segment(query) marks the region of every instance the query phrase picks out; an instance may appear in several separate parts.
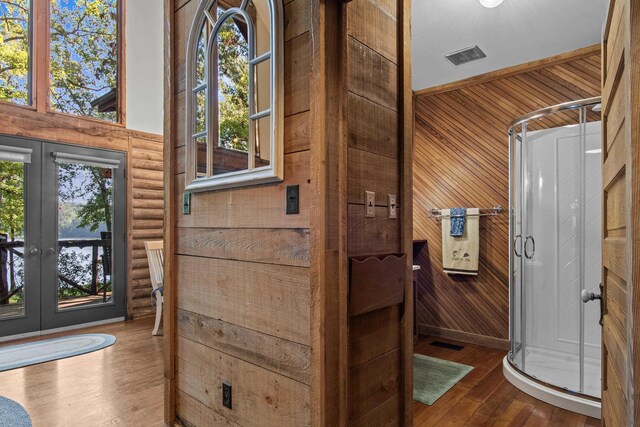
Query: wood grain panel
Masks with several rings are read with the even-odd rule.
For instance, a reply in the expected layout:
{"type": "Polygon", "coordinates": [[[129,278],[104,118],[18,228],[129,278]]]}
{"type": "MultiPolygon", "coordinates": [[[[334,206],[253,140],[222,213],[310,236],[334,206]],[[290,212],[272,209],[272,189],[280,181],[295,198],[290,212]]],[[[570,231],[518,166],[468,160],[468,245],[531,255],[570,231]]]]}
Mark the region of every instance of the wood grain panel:
{"type": "Polygon", "coordinates": [[[398,158],[398,113],[394,111],[353,93],[348,94],[347,118],[349,125],[347,129],[348,146],[373,153],[384,155],[393,158],[398,158]],[[370,120],[361,120],[362,117],[366,117],[370,120]],[[371,127],[371,123],[377,124],[371,127]]]}
{"type": "MultiPolygon", "coordinates": [[[[311,351],[310,344],[310,221],[311,209],[310,140],[311,8],[314,3],[303,0],[286,1],[284,9],[284,84],[281,89],[284,94],[284,181],[279,183],[191,194],[191,214],[184,215],[180,206],[184,191],[185,63],[188,32],[199,0],[175,0],[169,9],[174,23],[171,40],[173,46],[170,82],[172,137],[167,150],[171,163],[169,179],[174,204],[169,207],[173,220],[170,226],[176,244],[165,261],[175,272],[174,296],[177,313],[173,339],[179,342],[168,357],[178,365],[175,370],[176,415],[188,425],[270,426],[308,425],[310,418],[311,351]],[[300,185],[300,214],[285,215],[286,198],[285,191],[287,185],[300,185]],[[232,412],[221,406],[220,383],[223,379],[233,385],[234,405],[232,412]]],[[[144,202],[149,209],[137,211],[139,220],[154,221],[155,203],[144,202]]],[[[155,178],[148,175],[138,180],[155,178]]]]}
{"type": "MultiPolygon", "coordinates": [[[[346,112],[346,184],[347,256],[352,257],[400,253],[411,245],[405,245],[410,237],[410,214],[398,207],[397,218],[388,218],[388,194],[396,194],[396,206],[411,205],[406,201],[411,169],[405,163],[411,149],[411,135],[406,134],[408,117],[401,115],[411,103],[409,42],[406,38],[408,33],[409,2],[354,0],[345,4],[344,42],[346,49],[346,112]],[[365,191],[375,191],[375,218],[365,218],[365,191]]],[[[402,282],[404,305],[380,309],[348,319],[347,362],[348,375],[346,388],[348,392],[346,417],[351,425],[409,425],[411,417],[411,338],[408,306],[410,306],[411,294],[406,286],[410,281],[405,271],[402,282]]]]}
{"type": "Polygon", "coordinates": [[[394,306],[371,312],[355,317],[349,319],[349,367],[358,366],[374,358],[400,347],[400,310],[399,306],[394,306]]]}
{"type": "Polygon", "coordinates": [[[303,344],[309,344],[309,330],[308,326],[309,308],[308,269],[251,262],[243,262],[197,257],[178,256],[176,260],[177,279],[180,286],[177,290],[177,307],[182,309],[303,344]]]}
{"type": "MultiPolygon", "coordinates": [[[[309,228],[310,197],[309,151],[303,151],[285,155],[285,181],[272,185],[250,187],[241,192],[234,190],[224,190],[199,194],[192,197],[190,214],[184,216],[180,205],[176,214],[178,227],[209,228],[219,228],[228,227],[241,228],[245,227],[262,228],[309,228]],[[299,199],[300,213],[294,215],[286,214],[286,187],[292,185],[299,185],[299,199]]],[[[177,192],[184,192],[184,177],[180,175],[177,179],[177,192]]]]}
{"type": "MultiPolygon", "coordinates": [[[[485,217],[480,220],[480,255],[478,276],[450,276],[442,272],[441,223],[428,215],[429,208],[508,206],[508,147],[507,126],[515,118],[525,113],[562,102],[599,95],[600,79],[600,50],[589,50],[520,66],[477,78],[433,90],[415,98],[415,122],[414,179],[414,240],[427,240],[419,253],[414,254],[415,262],[422,267],[418,274],[418,300],[416,304],[419,324],[423,330],[463,339],[467,338],[500,346],[508,340],[508,217],[505,213],[497,217],[485,217]]],[[[558,117],[552,124],[561,125],[570,117],[558,117]]]]}
{"type": "Polygon", "coordinates": [[[400,380],[400,349],[396,349],[355,367],[350,370],[349,383],[349,393],[350,397],[349,414],[349,418],[350,422],[355,422],[394,396],[399,393],[400,380]]]}
{"type": "MultiPolygon", "coordinates": [[[[365,191],[373,191],[376,193],[375,206],[388,206],[388,194],[399,195],[399,185],[398,164],[397,160],[389,157],[367,151],[352,148],[348,148],[348,199],[349,203],[365,205],[365,191]]],[[[399,202],[396,203],[399,208],[399,202]]]]}
{"type": "Polygon", "coordinates": [[[177,233],[176,254],[190,255],[262,263],[309,267],[309,230],[305,229],[231,229],[223,228],[219,229],[199,228],[178,228],[177,233]]]}
{"type": "Polygon", "coordinates": [[[310,348],[304,345],[236,325],[227,322],[180,309],[177,312],[177,334],[192,341],[194,341],[250,363],[262,366],[272,371],[309,385],[310,381],[310,348]]]}
{"type": "MultiPolygon", "coordinates": [[[[380,54],[371,48],[352,37],[348,37],[348,59],[349,63],[348,84],[349,91],[364,97],[371,101],[395,111],[398,111],[398,69],[397,65],[385,58],[380,54]]],[[[353,6],[349,4],[349,9],[353,6]]]]}
{"type": "Polygon", "coordinates": [[[288,426],[309,425],[309,386],[272,372],[259,366],[248,363],[205,346],[178,336],[176,346],[178,352],[177,367],[177,385],[178,389],[191,396],[219,414],[232,421],[245,426],[288,426]],[[222,406],[222,382],[233,384],[233,410],[222,406]]]}
{"type": "MultiPolygon", "coordinates": [[[[365,212],[365,205],[349,204],[348,209],[348,227],[349,233],[347,241],[348,252],[351,257],[359,257],[367,255],[377,255],[395,253],[400,252],[400,240],[397,220],[391,220],[387,218],[388,215],[386,207],[375,207],[375,218],[368,218],[364,216],[365,212]]],[[[400,216],[401,209],[398,209],[398,216],[400,216]]]]}
{"type": "Polygon", "coordinates": [[[603,424],[608,426],[637,425],[640,421],[640,406],[636,395],[640,387],[640,375],[635,368],[640,360],[637,352],[640,348],[640,334],[635,326],[640,316],[640,298],[638,294],[638,278],[640,274],[640,262],[638,242],[640,237],[640,170],[638,166],[640,155],[640,92],[638,86],[640,71],[640,7],[636,1],[614,0],[610,4],[603,42],[604,57],[602,86],[603,94],[603,243],[603,317],[602,404],[603,424]]]}

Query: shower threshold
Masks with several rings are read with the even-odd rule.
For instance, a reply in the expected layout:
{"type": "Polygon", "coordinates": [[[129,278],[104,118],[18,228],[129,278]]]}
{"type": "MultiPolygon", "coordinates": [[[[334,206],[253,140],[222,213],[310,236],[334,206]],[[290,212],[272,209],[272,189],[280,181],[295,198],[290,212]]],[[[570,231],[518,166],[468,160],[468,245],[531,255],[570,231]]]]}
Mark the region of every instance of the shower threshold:
{"type": "Polygon", "coordinates": [[[599,400],[585,397],[568,391],[562,391],[536,380],[521,372],[508,361],[508,355],[503,360],[503,373],[506,379],[513,385],[520,390],[537,399],[557,407],[584,415],[594,418],[601,419],[601,404],[599,400]]]}

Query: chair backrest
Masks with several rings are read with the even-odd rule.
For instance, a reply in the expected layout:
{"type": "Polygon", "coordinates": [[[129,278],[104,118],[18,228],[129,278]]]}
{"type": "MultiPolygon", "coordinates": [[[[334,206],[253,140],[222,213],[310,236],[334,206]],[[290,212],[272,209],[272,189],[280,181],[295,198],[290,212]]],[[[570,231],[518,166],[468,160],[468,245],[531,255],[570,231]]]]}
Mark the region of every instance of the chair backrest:
{"type": "Polygon", "coordinates": [[[164,262],[163,245],[163,240],[158,241],[146,241],[145,245],[149,266],[150,276],[153,289],[156,289],[162,286],[163,280],[163,266],[164,262]]]}
{"type": "Polygon", "coordinates": [[[101,238],[103,242],[103,270],[105,275],[111,275],[111,256],[112,248],[111,244],[112,238],[112,233],[109,231],[105,232],[100,232],[101,238]]]}

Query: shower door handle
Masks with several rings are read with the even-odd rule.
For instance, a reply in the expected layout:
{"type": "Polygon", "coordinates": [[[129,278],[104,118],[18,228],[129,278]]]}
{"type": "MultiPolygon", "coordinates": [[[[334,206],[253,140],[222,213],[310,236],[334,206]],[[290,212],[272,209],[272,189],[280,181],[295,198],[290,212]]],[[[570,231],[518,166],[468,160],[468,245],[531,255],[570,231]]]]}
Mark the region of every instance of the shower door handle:
{"type": "Polygon", "coordinates": [[[525,239],[524,246],[524,254],[527,259],[532,259],[535,253],[535,239],[530,235],[525,239]],[[529,239],[532,243],[532,251],[530,255],[527,249],[528,248],[527,244],[529,241],[529,239]]]}
{"type": "Polygon", "coordinates": [[[521,253],[518,252],[518,240],[519,238],[521,242],[522,236],[523,235],[517,235],[514,240],[514,252],[517,257],[521,257],[521,253]]]}
{"type": "Polygon", "coordinates": [[[599,323],[602,327],[603,323],[603,312],[604,308],[603,304],[604,304],[602,295],[603,291],[603,286],[601,282],[599,286],[600,290],[600,294],[596,294],[592,292],[590,292],[585,289],[581,290],[581,297],[583,304],[595,300],[599,300],[600,310],[600,318],[599,323]]]}

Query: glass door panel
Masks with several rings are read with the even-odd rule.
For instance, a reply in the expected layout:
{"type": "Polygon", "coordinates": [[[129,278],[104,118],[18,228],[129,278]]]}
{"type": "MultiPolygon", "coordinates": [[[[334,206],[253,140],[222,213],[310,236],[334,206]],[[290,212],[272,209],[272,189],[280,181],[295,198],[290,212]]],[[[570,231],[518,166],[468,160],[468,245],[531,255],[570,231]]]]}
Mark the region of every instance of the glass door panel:
{"type": "Polygon", "coordinates": [[[62,310],[96,304],[103,304],[111,301],[113,290],[111,284],[111,272],[113,200],[113,168],[71,163],[59,163],[57,178],[58,197],[57,202],[58,221],[57,264],[58,277],[57,286],[57,309],[62,310]]]}
{"type": "Polygon", "coordinates": [[[42,270],[47,273],[43,280],[43,329],[47,329],[120,317],[125,315],[125,197],[124,170],[126,162],[122,153],[69,146],[58,144],[45,144],[45,156],[43,198],[55,214],[43,218],[44,229],[43,240],[45,251],[42,270]]]}
{"type": "Polygon", "coordinates": [[[0,137],[0,337],[25,333],[38,329],[40,320],[39,266],[40,243],[39,239],[40,199],[39,189],[40,177],[40,154],[36,143],[15,138],[0,137]]]}
{"type": "Polygon", "coordinates": [[[581,214],[583,210],[583,195],[582,130],[579,111],[573,110],[553,114],[528,122],[523,144],[523,247],[522,252],[524,289],[527,309],[523,319],[526,325],[524,372],[540,380],[576,392],[581,391],[581,302],[580,297],[583,263],[581,255],[581,214]]]}

